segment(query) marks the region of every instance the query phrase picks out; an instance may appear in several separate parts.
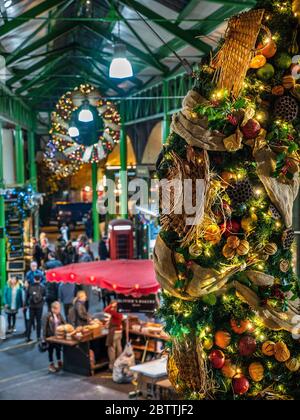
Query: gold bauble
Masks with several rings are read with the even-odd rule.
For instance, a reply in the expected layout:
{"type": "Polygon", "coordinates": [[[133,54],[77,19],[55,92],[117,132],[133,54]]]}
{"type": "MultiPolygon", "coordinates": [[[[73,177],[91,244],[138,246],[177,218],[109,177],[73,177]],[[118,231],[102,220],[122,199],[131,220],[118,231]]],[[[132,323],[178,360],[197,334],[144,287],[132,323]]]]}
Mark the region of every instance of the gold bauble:
{"type": "Polygon", "coordinates": [[[248,233],[249,232],[254,229],[256,222],[257,224],[258,218],[254,213],[250,215],[252,216],[246,217],[245,216],[242,220],[241,225],[244,231],[248,233]]]}
{"type": "Polygon", "coordinates": [[[290,359],[291,355],[289,350],[287,346],[284,342],[279,342],[275,344],[274,352],[275,350],[275,357],[278,362],[286,362],[290,359]]]}
{"type": "Polygon", "coordinates": [[[208,338],[206,338],[203,342],[203,348],[208,351],[211,350],[214,344],[213,340],[208,338]]]}
{"type": "Polygon", "coordinates": [[[250,245],[248,241],[244,240],[243,239],[240,243],[239,247],[237,249],[237,254],[241,256],[244,256],[248,254],[250,250],[250,245]]]}
{"type": "Polygon", "coordinates": [[[230,236],[227,240],[227,244],[230,248],[235,249],[237,249],[239,247],[240,243],[240,239],[236,236],[230,236]]]}
{"type": "Polygon", "coordinates": [[[257,362],[253,362],[249,367],[249,372],[251,379],[255,382],[260,382],[263,380],[264,376],[264,367],[261,363],[257,362]]]}
{"type": "Polygon", "coordinates": [[[212,224],[207,227],[204,235],[204,239],[209,242],[215,245],[219,243],[221,240],[221,231],[220,227],[216,224],[212,224]]]}

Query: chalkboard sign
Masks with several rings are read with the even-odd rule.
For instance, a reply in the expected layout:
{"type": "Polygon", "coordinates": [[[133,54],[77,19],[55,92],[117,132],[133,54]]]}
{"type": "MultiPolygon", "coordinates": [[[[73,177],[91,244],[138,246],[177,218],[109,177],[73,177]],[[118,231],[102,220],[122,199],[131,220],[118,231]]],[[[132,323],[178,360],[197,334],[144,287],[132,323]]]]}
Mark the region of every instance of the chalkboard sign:
{"type": "Polygon", "coordinates": [[[21,261],[22,260],[18,261],[8,261],[7,264],[7,271],[11,271],[18,272],[25,271],[26,266],[25,261],[21,261]]]}
{"type": "Polygon", "coordinates": [[[152,295],[136,298],[132,296],[117,295],[118,307],[119,312],[124,313],[153,313],[157,306],[156,295],[152,293],[152,295]]]}

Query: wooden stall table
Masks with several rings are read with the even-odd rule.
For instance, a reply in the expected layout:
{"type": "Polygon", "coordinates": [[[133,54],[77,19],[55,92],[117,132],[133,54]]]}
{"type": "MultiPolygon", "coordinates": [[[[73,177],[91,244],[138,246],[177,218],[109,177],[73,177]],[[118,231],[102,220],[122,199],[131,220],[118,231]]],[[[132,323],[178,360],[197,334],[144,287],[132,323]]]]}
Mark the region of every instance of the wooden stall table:
{"type": "Polygon", "coordinates": [[[83,376],[93,376],[96,370],[104,368],[109,365],[106,343],[108,332],[107,330],[103,330],[101,336],[97,338],[93,338],[83,339],[82,341],[62,339],[59,339],[55,337],[51,337],[46,340],[50,343],[62,345],[63,350],[64,364],[63,368],[65,372],[76,374],[83,376]],[[96,363],[93,365],[90,355],[90,351],[94,351],[96,363]]]}
{"type": "Polygon", "coordinates": [[[130,368],[130,371],[135,374],[138,374],[138,381],[137,390],[136,394],[142,393],[143,397],[149,397],[148,389],[148,385],[150,385],[150,397],[155,400],[155,386],[157,382],[163,379],[167,379],[168,374],[167,373],[167,358],[162,358],[157,360],[156,360],[139,365],[130,368]]]}
{"type": "Polygon", "coordinates": [[[131,341],[133,349],[141,351],[143,352],[142,360],[141,358],[142,364],[146,359],[148,353],[149,353],[155,356],[161,355],[162,351],[164,350],[165,344],[170,338],[165,334],[156,334],[130,329],[129,330],[129,337],[131,341]],[[158,343],[164,343],[163,348],[159,348],[158,343]],[[142,339],[140,343],[137,343],[136,340],[137,338],[142,339]]]}

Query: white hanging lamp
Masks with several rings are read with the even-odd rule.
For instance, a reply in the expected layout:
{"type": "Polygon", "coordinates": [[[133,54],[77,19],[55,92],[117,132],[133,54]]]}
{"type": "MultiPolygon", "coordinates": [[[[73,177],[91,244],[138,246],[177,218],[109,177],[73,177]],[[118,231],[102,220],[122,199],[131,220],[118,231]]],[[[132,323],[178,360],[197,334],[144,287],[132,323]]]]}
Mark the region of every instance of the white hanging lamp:
{"type": "Polygon", "coordinates": [[[85,123],[89,123],[93,121],[94,120],[94,116],[90,108],[90,106],[89,101],[84,101],[83,105],[79,113],[78,118],[79,121],[85,123]]]}
{"type": "MultiPolygon", "coordinates": [[[[114,44],[114,54],[113,59],[111,63],[109,73],[109,77],[115,79],[122,79],[131,78],[133,75],[133,70],[131,62],[127,59],[127,49],[124,43],[119,42],[114,44]]],[[[120,21],[118,21],[118,39],[121,40],[121,32],[120,21]]]]}
{"type": "Polygon", "coordinates": [[[72,121],[70,128],[69,126],[69,128],[68,133],[71,138],[78,138],[80,135],[80,133],[78,129],[72,121]]]}
{"type": "Polygon", "coordinates": [[[124,79],[129,78],[133,76],[133,69],[131,63],[126,57],[127,53],[126,45],[119,43],[114,46],[114,57],[111,64],[109,73],[109,77],[111,78],[120,79],[124,79]]]}

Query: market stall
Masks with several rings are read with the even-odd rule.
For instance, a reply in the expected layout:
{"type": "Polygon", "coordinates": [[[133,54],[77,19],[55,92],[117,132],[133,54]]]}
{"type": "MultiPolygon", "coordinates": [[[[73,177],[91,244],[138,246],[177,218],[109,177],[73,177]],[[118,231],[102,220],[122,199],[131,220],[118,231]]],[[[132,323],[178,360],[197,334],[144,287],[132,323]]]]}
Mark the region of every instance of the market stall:
{"type": "MultiPolygon", "coordinates": [[[[73,283],[106,289],[114,293],[118,302],[119,312],[127,315],[125,324],[126,340],[131,340],[135,353],[136,359],[142,362],[159,357],[165,346],[168,337],[163,331],[163,325],[147,320],[153,316],[158,304],[157,294],[160,288],[156,280],[152,260],[116,260],[114,261],[104,261],[82,264],[75,264],[48,271],[46,277],[48,282],[73,283]]],[[[105,344],[107,333],[106,324],[102,322],[101,334],[89,336],[88,326],[84,331],[74,331],[66,332],[64,337],[50,339],[49,341],[60,344],[64,347],[65,370],[85,375],[93,372],[107,362],[107,351],[105,344]]]]}
{"type": "Polygon", "coordinates": [[[76,329],[69,325],[58,327],[56,336],[46,339],[49,343],[61,345],[63,349],[64,361],[64,371],[84,376],[93,376],[96,370],[100,369],[108,365],[108,360],[106,344],[107,332],[103,323],[94,321],[92,324],[86,327],[80,327],[76,329]]]}

